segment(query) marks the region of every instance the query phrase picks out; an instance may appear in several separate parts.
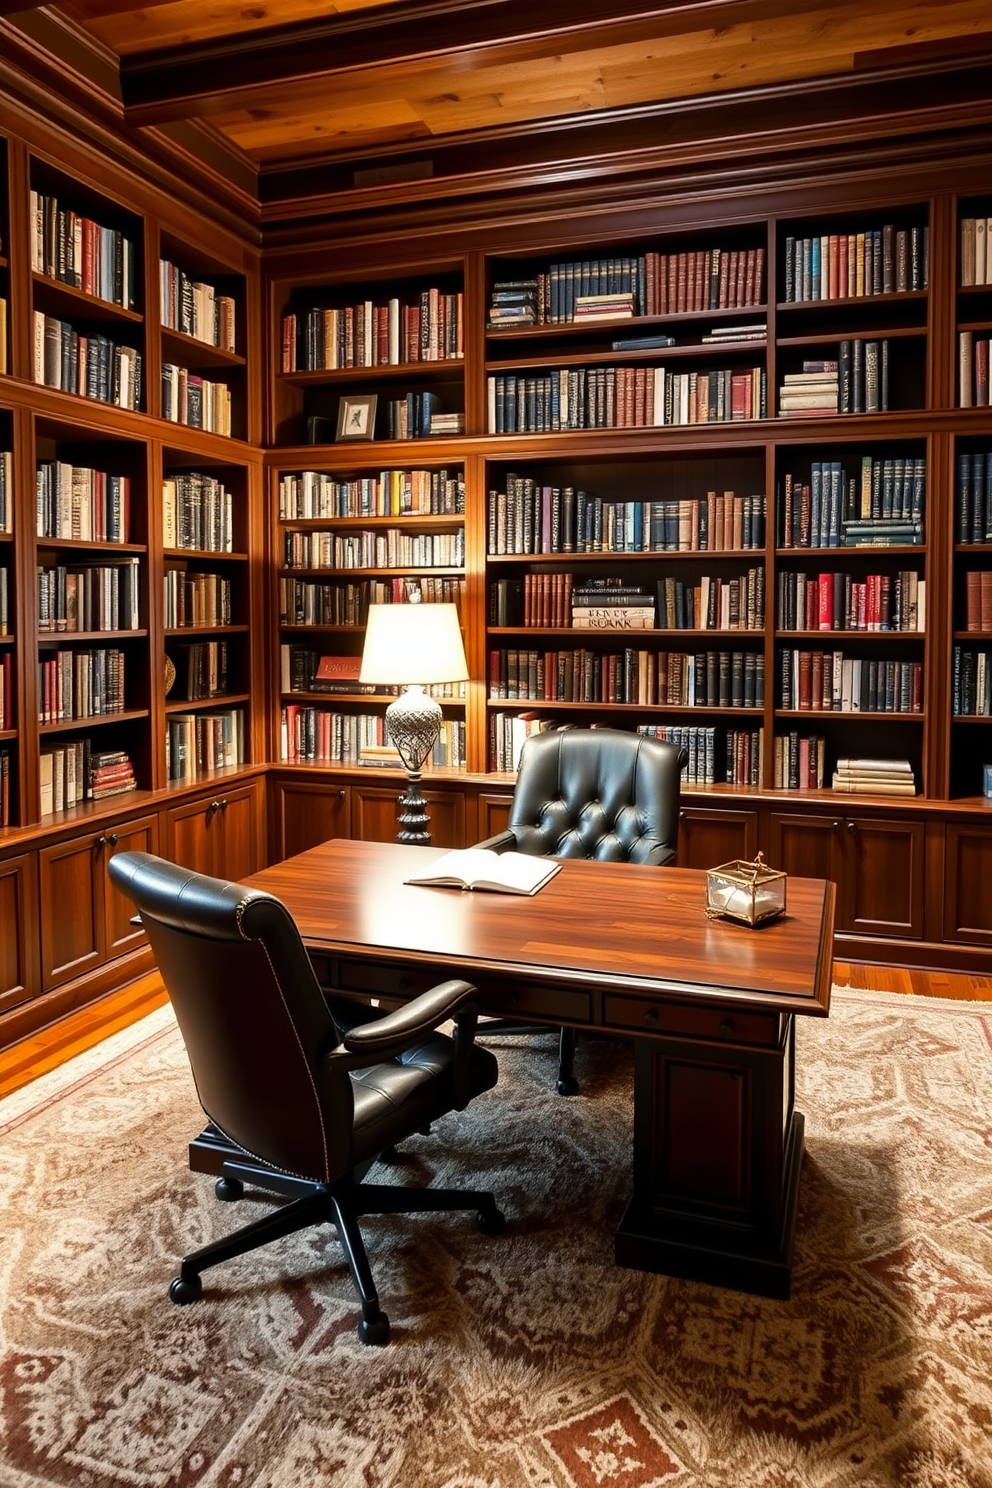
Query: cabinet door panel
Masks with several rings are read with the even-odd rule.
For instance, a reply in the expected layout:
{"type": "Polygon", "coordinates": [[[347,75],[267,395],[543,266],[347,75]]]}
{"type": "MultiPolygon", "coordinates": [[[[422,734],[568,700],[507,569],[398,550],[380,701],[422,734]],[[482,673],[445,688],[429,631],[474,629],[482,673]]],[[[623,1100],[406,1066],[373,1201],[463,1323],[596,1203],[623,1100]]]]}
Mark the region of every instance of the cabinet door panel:
{"type": "Polygon", "coordinates": [[[775,813],[769,817],[769,862],[772,867],[783,870],[791,876],[819,878],[839,881],[840,875],[839,849],[842,820],[831,816],[790,815],[775,813]]]}
{"type": "Polygon", "coordinates": [[[0,1012],[5,1012],[27,1000],[37,988],[37,864],[33,855],[26,854],[3,860],[0,864],[0,1012]]]}
{"type": "Polygon", "coordinates": [[[943,936],[946,940],[992,946],[992,895],[988,889],[992,878],[992,832],[989,828],[969,823],[952,822],[947,824],[945,832],[945,858],[946,892],[944,903],[943,936]]]}
{"type": "Polygon", "coordinates": [[[224,792],[219,795],[220,807],[216,814],[218,819],[214,827],[214,855],[212,871],[218,877],[238,881],[255,872],[261,865],[260,842],[261,791],[257,781],[249,785],[224,792]]]}
{"type": "MultiPolygon", "coordinates": [[[[394,841],[397,835],[398,797],[404,787],[399,780],[395,787],[357,786],[352,789],[352,834],[358,841],[394,841]]],[[[423,790],[430,819],[428,826],[434,846],[449,848],[465,846],[465,799],[462,791],[423,790]]]]}
{"type": "Polygon", "coordinates": [[[116,826],[107,834],[107,849],[102,856],[105,860],[105,874],[102,887],[105,935],[105,951],[108,958],[123,954],[144,941],[144,932],[130,923],[135,911],[133,903],[116,889],[106,871],[111,856],[119,852],[130,851],[158,853],[158,816],[148,816],[116,826]]]}
{"type": "Polygon", "coordinates": [[[478,802],[478,828],[476,840],[482,841],[505,830],[508,824],[512,802],[512,793],[491,794],[481,793],[478,802]]]}
{"type": "Polygon", "coordinates": [[[868,934],[921,939],[923,932],[924,858],[925,829],[922,821],[847,816],[843,823],[842,889],[837,929],[868,934]]]}
{"type": "Polygon", "coordinates": [[[166,854],[171,861],[196,872],[210,874],[215,852],[213,844],[219,829],[217,818],[219,813],[213,806],[214,796],[174,807],[168,812],[166,854]]]}
{"type": "Polygon", "coordinates": [[[274,822],[275,826],[274,860],[279,862],[332,838],[350,836],[350,794],[345,788],[288,780],[275,782],[274,822]]]}
{"type": "Polygon", "coordinates": [[[42,988],[47,991],[98,966],[103,961],[103,924],[102,895],[99,889],[100,857],[106,850],[103,837],[89,833],[85,836],[39,851],[41,918],[42,988]]]}
{"type": "Polygon", "coordinates": [[[753,859],[758,850],[758,817],[755,811],[720,810],[686,805],[681,811],[678,853],[678,866],[705,870],[736,858],[753,859]]]}

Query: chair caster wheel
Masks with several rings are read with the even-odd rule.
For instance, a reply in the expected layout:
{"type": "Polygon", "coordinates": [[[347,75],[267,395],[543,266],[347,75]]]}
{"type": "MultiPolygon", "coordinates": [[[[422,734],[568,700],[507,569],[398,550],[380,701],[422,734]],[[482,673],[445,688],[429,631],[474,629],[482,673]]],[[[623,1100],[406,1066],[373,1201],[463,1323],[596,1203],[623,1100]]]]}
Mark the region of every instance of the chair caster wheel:
{"type": "Polygon", "coordinates": [[[560,1077],[556,1083],[556,1091],[561,1096],[573,1096],[577,1094],[579,1089],[577,1080],[573,1077],[560,1077]]]}
{"type": "Polygon", "coordinates": [[[381,1311],[376,1318],[370,1319],[363,1317],[358,1325],[358,1336],[361,1343],[365,1345],[382,1346],[388,1342],[390,1335],[390,1325],[388,1316],[381,1311]]]}
{"type": "Polygon", "coordinates": [[[242,1199],[244,1192],[244,1185],[240,1180],[222,1175],[215,1184],[215,1194],[219,1201],[232,1202],[242,1199]]]}
{"type": "Polygon", "coordinates": [[[478,1212],[476,1218],[478,1229],[483,1233],[489,1235],[501,1234],[506,1228],[506,1219],[504,1213],[494,1206],[490,1209],[483,1209],[478,1212]]]}
{"type": "Polygon", "coordinates": [[[169,1289],[170,1300],[177,1305],[185,1305],[190,1304],[200,1299],[202,1295],[202,1282],[199,1274],[188,1278],[180,1276],[173,1280],[169,1289]]]}

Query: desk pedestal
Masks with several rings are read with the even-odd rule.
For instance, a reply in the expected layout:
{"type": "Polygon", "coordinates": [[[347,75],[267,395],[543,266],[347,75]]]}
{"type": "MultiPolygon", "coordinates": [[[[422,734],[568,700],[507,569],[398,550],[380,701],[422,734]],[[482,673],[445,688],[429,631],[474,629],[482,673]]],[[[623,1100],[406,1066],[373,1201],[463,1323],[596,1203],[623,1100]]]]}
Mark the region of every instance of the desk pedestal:
{"type": "Polygon", "coordinates": [[[803,1117],[794,1111],[794,1019],[786,1017],[774,1048],[687,1039],[637,1039],[635,1053],[634,1189],[616,1235],[615,1253],[618,1264],[697,1280],[772,1297],[788,1298],[803,1138],[803,1117]]]}

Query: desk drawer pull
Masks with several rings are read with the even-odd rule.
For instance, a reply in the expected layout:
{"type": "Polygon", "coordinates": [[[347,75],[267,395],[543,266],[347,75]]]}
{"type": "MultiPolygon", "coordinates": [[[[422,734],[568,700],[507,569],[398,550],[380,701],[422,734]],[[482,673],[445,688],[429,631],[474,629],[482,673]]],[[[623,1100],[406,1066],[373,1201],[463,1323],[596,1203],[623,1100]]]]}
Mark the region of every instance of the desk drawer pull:
{"type": "Polygon", "coordinates": [[[733,1037],[734,1029],[733,1023],[729,1019],[723,1021],[719,1027],[719,1034],[722,1039],[728,1040],[733,1037]]]}
{"type": "Polygon", "coordinates": [[[659,1015],[655,1009],[650,1009],[645,1012],[643,1020],[645,1025],[649,1027],[655,1026],[658,1022],[659,1015]]]}

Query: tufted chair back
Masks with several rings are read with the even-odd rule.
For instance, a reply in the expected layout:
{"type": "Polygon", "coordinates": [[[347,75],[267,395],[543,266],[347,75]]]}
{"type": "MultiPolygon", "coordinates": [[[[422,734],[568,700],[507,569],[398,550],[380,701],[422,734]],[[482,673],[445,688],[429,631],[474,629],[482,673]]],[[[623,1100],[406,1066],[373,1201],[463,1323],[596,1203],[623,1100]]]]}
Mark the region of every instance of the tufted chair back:
{"type": "Polygon", "coordinates": [[[681,773],[686,753],[677,746],[623,730],[594,729],[541,733],[530,737],[523,746],[508,827],[518,851],[535,855],[666,865],[676,861],[681,773]]]}

